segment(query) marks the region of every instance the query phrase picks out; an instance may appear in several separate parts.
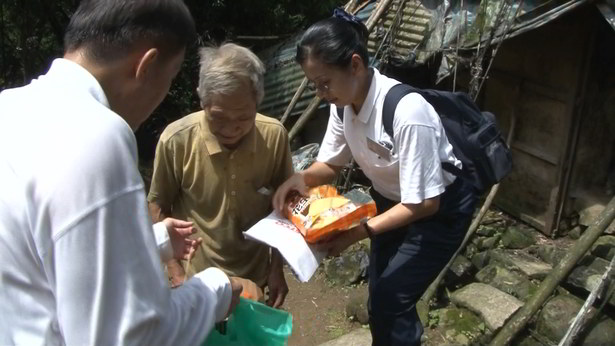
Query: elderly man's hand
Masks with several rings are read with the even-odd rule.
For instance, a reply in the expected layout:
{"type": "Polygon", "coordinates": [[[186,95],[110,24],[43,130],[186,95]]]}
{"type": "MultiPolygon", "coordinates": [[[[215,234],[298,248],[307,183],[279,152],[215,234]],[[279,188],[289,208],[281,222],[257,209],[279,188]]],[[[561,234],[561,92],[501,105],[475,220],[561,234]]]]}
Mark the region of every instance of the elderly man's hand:
{"type": "Polygon", "coordinates": [[[181,260],[182,259],[187,260],[193,257],[196,250],[202,242],[202,238],[195,239],[191,239],[188,237],[196,232],[193,226],[192,222],[185,221],[172,218],[165,218],[163,221],[167,229],[172,245],[174,258],[181,260]]]}
{"type": "Polygon", "coordinates": [[[278,308],[282,305],[289,290],[288,286],[285,279],[281,265],[273,268],[273,265],[271,271],[269,274],[267,282],[268,290],[267,305],[278,308]]]}
{"type": "Polygon", "coordinates": [[[239,303],[240,301],[240,296],[242,292],[243,288],[242,281],[239,279],[235,277],[229,277],[229,280],[231,284],[232,294],[231,302],[226,316],[227,318],[231,314],[239,303]]]}

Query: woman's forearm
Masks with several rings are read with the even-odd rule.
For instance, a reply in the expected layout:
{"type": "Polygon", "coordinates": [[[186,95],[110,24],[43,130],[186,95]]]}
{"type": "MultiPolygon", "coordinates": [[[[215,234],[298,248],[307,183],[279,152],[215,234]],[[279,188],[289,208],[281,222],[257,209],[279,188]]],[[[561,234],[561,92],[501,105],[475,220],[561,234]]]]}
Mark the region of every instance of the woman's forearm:
{"type": "Polygon", "coordinates": [[[342,168],[341,166],[334,166],[326,163],[315,161],[310,167],[303,171],[299,172],[303,177],[305,184],[309,187],[311,187],[331,183],[336,176],[342,168]]]}
{"type": "Polygon", "coordinates": [[[380,234],[404,226],[428,216],[435,214],[438,210],[439,206],[439,196],[429,199],[427,199],[418,204],[405,204],[399,203],[394,206],[385,212],[376,216],[368,221],[368,225],[374,234],[380,234]]]}

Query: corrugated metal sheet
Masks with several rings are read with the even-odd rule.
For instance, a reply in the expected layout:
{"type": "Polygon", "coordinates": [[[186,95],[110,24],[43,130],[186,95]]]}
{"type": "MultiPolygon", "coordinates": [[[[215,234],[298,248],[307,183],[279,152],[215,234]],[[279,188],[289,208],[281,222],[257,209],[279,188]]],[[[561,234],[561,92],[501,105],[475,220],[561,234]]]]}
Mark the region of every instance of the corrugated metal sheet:
{"type": "MultiPolygon", "coordinates": [[[[296,44],[302,32],[286,41],[259,54],[267,67],[267,72],[265,76],[265,97],[259,109],[260,113],[279,118],[281,117],[304,77],[303,73],[298,65],[294,61],[296,50],[296,44]]],[[[382,48],[390,48],[389,55],[402,60],[421,42],[429,24],[429,12],[421,4],[420,0],[408,0],[404,1],[398,0],[393,3],[382,20],[378,23],[369,38],[368,48],[371,55],[375,53],[394,20],[400,3],[404,4],[401,15],[401,25],[387,36],[387,41],[392,40],[392,45],[388,45],[382,48]]],[[[291,116],[298,115],[305,109],[315,94],[312,90],[306,90],[291,113],[291,116]]],[[[356,16],[366,22],[378,3],[374,1],[365,6],[356,16]]],[[[324,102],[319,106],[322,108],[328,106],[324,102]]]]}
{"type": "MultiPolygon", "coordinates": [[[[392,44],[389,55],[398,59],[403,59],[421,43],[425,34],[428,30],[430,19],[430,12],[423,7],[420,1],[414,0],[405,0],[400,15],[400,25],[392,29],[387,38],[387,42],[392,39],[392,44]]],[[[380,21],[372,32],[368,44],[368,48],[373,55],[380,46],[388,31],[393,23],[398,12],[401,1],[396,1],[391,6],[387,12],[383,20],[380,21]]]]}
{"type": "MultiPolygon", "coordinates": [[[[296,43],[300,37],[300,34],[291,38],[285,42],[262,53],[260,57],[266,64],[267,71],[265,75],[265,96],[263,101],[259,108],[259,112],[273,117],[280,118],[283,114],[285,110],[304,77],[304,75],[298,64],[295,63],[294,59],[296,51],[296,43]]],[[[316,93],[307,89],[297,103],[291,115],[296,115],[301,113],[307,106],[316,93]]]]}

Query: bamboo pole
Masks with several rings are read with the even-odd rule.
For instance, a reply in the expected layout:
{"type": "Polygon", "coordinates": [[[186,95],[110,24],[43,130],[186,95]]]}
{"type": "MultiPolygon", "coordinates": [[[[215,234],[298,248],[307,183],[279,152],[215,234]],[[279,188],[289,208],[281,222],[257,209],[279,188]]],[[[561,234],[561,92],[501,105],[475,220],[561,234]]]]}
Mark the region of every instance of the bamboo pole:
{"type": "Polygon", "coordinates": [[[349,0],[344,7],[344,9],[346,12],[353,13],[357,7],[358,5],[358,0],[349,0]]]}
{"type": "MultiPolygon", "coordinates": [[[[420,299],[426,306],[429,306],[429,301],[431,300],[435,293],[439,284],[453,263],[455,259],[464,248],[477,229],[492,203],[499,189],[500,184],[498,183],[492,187],[479,212],[472,222],[460,246],[443,269],[441,271],[433,282],[429,286],[420,299]]],[[[513,110],[511,117],[511,123],[506,142],[510,148],[516,125],[516,112],[513,110]]],[[[516,91],[519,92],[519,86],[516,91]]]]}
{"type": "Polygon", "coordinates": [[[591,225],[576,242],[572,248],[567,252],[565,256],[544,280],[536,292],[512,317],[497,334],[489,345],[508,345],[518,332],[522,330],[530,319],[540,308],[546,299],[551,295],[553,291],[562,280],[567,277],[575,265],[590,248],[596,240],[610,224],[615,219],[615,196],[591,225]]]}
{"type": "MultiPolygon", "coordinates": [[[[322,98],[315,96],[310,103],[310,106],[305,110],[289,132],[289,140],[292,140],[302,129],[314,113],[317,108],[318,102],[319,104],[322,98]],[[315,107],[309,107],[315,103],[317,103],[315,107]]],[[[374,12],[370,16],[367,22],[366,26],[369,33],[373,29],[375,25],[383,14],[384,14],[392,2],[394,0],[382,0],[378,5],[374,12]]],[[[297,92],[300,90],[298,88],[297,92]]],[[[306,81],[306,78],[303,79],[306,81]]]]}
{"type": "Polygon", "coordinates": [[[393,1],[391,0],[383,0],[378,3],[378,5],[374,11],[367,20],[366,25],[368,33],[372,33],[371,32],[375,26],[375,25],[382,16],[386,12],[393,1]]]}
{"type": "Polygon", "coordinates": [[[303,93],[307,85],[307,78],[304,77],[299,87],[295,93],[283,115],[280,121],[283,125],[294,108],[299,99],[303,93]]]}
{"type": "Polygon", "coordinates": [[[306,108],[292,128],[289,132],[289,141],[292,141],[298,134],[305,125],[311,116],[315,111],[320,103],[321,98],[317,96],[312,99],[312,100],[306,108]]]}

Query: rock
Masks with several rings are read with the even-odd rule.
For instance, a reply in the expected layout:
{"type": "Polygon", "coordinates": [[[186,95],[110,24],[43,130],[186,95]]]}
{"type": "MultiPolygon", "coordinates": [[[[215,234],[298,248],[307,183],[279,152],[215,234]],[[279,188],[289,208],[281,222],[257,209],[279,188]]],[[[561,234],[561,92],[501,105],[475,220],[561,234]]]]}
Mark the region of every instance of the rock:
{"type": "Polygon", "coordinates": [[[491,249],[495,248],[498,244],[500,240],[501,237],[498,233],[496,236],[483,238],[481,242],[477,245],[479,250],[482,251],[491,249]]]}
{"type": "Polygon", "coordinates": [[[466,257],[459,255],[455,257],[455,258],[452,264],[449,269],[446,273],[444,279],[446,285],[448,286],[457,284],[461,282],[470,277],[471,277],[472,264],[466,257]]]}
{"type": "Polygon", "coordinates": [[[354,245],[337,257],[325,262],[325,266],[324,267],[327,278],[336,285],[341,286],[347,286],[366,278],[369,259],[368,249],[366,249],[364,244],[360,243],[354,245]]]}
{"type": "Polygon", "coordinates": [[[567,249],[562,248],[554,245],[542,244],[538,244],[528,248],[528,252],[531,254],[537,255],[539,258],[553,266],[557,265],[563,258],[567,254],[567,249]]]}
{"type": "Polygon", "coordinates": [[[582,233],[582,228],[581,226],[577,226],[568,232],[568,237],[575,240],[580,238],[580,237],[582,233]]]}
{"type": "MultiPolygon", "coordinates": [[[[580,288],[588,292],[590,292],[599,282],[607,267],[610,262],[598,257],[591,259],[582,261],[581,264],[574,268],[572,272],[569,275],[566,282],[575,287],[580,288]]],[[[615,295],[612,295],[609,301],[609,305],[615,306],[615,295]]]]}
{"type": "Polygon", "coordinates": [[[478,247],[481,242],[482,244],[482,240],[487,238],[482,236],[474,235],[470,240],[470,242],[478,247]]]}
{"type": "Polygon", "coordinates": [[[512,250],[497,249],[493,250],[490,250],[490,263],[496,261],[503,264],[506,268],[510,269],[517,270],[524,274],[531,279],[537,279],[541,280],[545,278],[552,269],[551,265],[536,258],[522,251],[512,250]]]}
{"type": "Polygon", "coordinates": [[[465,257],[468,258],[472,258],[478,251],[478,249],[476,245],[469,242],[466,246],[464,253],[465,257]]]}
{"type": "Polygon", "coordinates": [[[351,298],[346,307],[346,316],[351,319],[355,320],[364,325],[368,324],[369,320],[368,310],[367,305],[368,298],[368,294],[367,289],[366,291],[351,298]]]}
{"type": "Polygon", "coordinates": [[[541,342],[537,340],[532,336],[526,333],[522,333],[517,337],[515,339],[512,344],[512,345],[517,346],[543,346],[545,345],[541,342]]]}
{"type": "Polygon", "coordinates": [[[486,251],[478,253],[471,257],[471,261],[474,266],[479,270],[486,266],[489,262],[490,258],[490,253],[489,251],[486,251]]]}
{"type": "Polygon", "coordinates": [[[506,219],[502,217],[502,212],[498,212],[493,210],[488,210],[481,222],[481,225],[490,225],[497,224],[497,227],[501,227],[505,226],[506,220],[506,219]]]}
{"type": "Polygon", "coordinates": [[[502,236],[502,244],[506,247],[512,249],[522,249],[532,245],[536,243],[536,239],[527,229],[517,226],[509,226],[502,236]]]}
{"type": "Polygon", "coordinates": [[[589,334],[588,332],[583,340],[583,345],[592,346],[611,346],[614,344],[615,328],[615,321],[607,317],[608,316],[601,315],[598,319],[597,323],[591,323],[589,334]]]}
{"type": "MultiPolygon", "coordinates": [[[[558,295],[547,302],[539,313],[536,324],[536,331],[543,336],[556,343],[563,338],[584,302],[581,300],[571,295],[558,295]]],[[[575,345],[585,345],[589,346],[604,345],[613,345],[613,335],[615,335],[615,322],[604,315],[600,315],[597,322],[589,325],[587,331],[582,334],[585,335],[584,340],[576,340],[575,345]]],[[[596,315],[594,311],[589,313],[590,318],[596,315]]]]}
{"type": "Polygon", "coordinates": [[[493,236],[497,231],[498,230],[497,225],[493,224],[487,225],[481,224],[476,231],[476,234],[480,236],[484,236],[489,237],[493,236]]]}
{"type": "Polygon", "coordinates": [[[604,208],[604,206],[599,204],[594,204],[592,205],[582,209],[579,213],[579,223],[584,226],[590,226],[595,220],[602,211],[604,208]]]}
{"type": "Polygon", "coordinates": [[[610,235],[606,235],[598,238],[592,247],[591,253],[595,256],[600,257],[608,261],[612,259],[615,254],[615,236],[610,235]]]}
{"type": "Polygon", "coordinates": [[[485,322],[488,328],[492,331],[496,331],[503,326],[513,313],[517,311],[523,304],[520,300],[493,287],[482,283],[473,283],[454,292],[451,297],[452,301],[459,306],[465,307],[479,315],[485,322]]]}
{"type": "Polygon", "coordinates": [[[482,335],[485,329],[485,324],[477,315],[466,309],[453,307],[448,307],[430,312],[430,321],[437,325],[438,330],[448,341],[457,345],[468,345],[475,344],[475,340],[482,335]]]}
{"type": "Polygon", "coordinates": [[[360,328],[354,330],[347,334],[341,336],[335,339],[321,344],[320,346],[345,346],[349,345],[358,346],[372,346],[372,339],[371,334],[369,329],[365,328],[360,328]]]}
{"type": "Polygon", "coordinates": [[[575,297],[564,295],[558,295],[547,302],[539,313],[536,325],[536,331],[541,335],[556,343],[560,341],[565,334],[572,320],[576,315],[583,303],[575,297]]]}
{"type": "MultiPolygon", "coordinates": [[[[586,226],[590,226],[597,218],[604,209],[605,206],[600,204],[594,204],[583,209],[579,213],[579,224],[586,226]]],[[[613,221],[607,228],[605,231],[606,234],[611,234],[615,233],[615,221],[613,221]]]]}
{"type": "Polygon", "coordinates": [[[485,284],[490,285],[506,293],[513,295],[523,301],[526,301],[535,291],[538,286],[532,283],[532,282],[522,275],[508,270],[496,264],[490,264],[476,274],[476,279],[485,284]]]}

